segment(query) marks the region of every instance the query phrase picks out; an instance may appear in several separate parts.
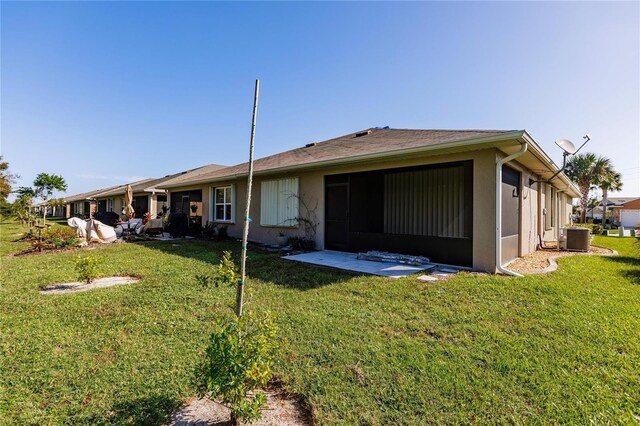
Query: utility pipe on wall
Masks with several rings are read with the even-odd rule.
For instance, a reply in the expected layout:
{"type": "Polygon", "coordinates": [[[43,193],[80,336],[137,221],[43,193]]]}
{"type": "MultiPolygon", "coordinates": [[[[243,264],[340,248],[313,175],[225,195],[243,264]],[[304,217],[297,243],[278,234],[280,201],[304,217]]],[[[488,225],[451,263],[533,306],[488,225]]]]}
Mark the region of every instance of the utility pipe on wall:
{"type": "Polygon", "coordinates": [[[503,267],[501,258],[502,248],[501,244],[502,224],[502,166],[512,160],[524,154],[528,148],[528,144],[526,141],[522,141],[520,150],[517,152],[497,161],[496,166],[496,230],[495,237],[496,251],[495,249],[496,256],[495,263],[498,271],[506,275],[522,277],[522,275],[507,269],[503,267]]]}

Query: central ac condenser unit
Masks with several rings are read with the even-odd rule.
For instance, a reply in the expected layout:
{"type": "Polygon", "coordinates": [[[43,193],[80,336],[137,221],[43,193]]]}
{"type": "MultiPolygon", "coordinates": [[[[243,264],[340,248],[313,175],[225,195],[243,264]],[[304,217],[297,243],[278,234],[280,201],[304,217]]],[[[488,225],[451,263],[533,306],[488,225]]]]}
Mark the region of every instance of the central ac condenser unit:
{"type": "Polygon", "coordinates": [[[560,228],[560,231],[558,241],[559,248],[562,250],[577,251],[588,252],[590,244],[590,232],[588,228],[572,227],[568,227],[564,228],[560,228]]]}

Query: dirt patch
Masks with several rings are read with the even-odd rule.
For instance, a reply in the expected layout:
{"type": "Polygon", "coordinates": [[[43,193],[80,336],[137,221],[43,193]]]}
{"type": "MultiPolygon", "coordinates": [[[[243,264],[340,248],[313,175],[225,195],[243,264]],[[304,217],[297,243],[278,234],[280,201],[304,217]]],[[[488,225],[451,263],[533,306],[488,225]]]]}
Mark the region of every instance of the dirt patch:
{"type": "Polygon", "coordinates": [[[514,261],[507,266],[509,270],[523,274],[535,274],[551,272],[557,269],[557,265],[554,260],[555,258],[579,255],[603,255],[608,256],[617,254],[615,251],[595,246],[590,246],[589,252],[581,252],[559,251],[554,248],[547,248],[538,250],[514,261]]]}
{"type": "Polygon", "coordinates": [[[117,277],[110,277],[97,279],[90,283],[77,282],[54,284],[46,287],[39,292],[42,294],[62,294],[79,292],[119,285],[133,284],[141,280],[140,278],[128,276],[121,276],[117,277]]]}
{"type": "MultiPolygon", "coordinates": [[[[306,426],[314,424],[309,411],[300,397],[278,390],[269,390],[265,392],[267,399],[267,406],[262,411],[262,419],[252,424],[254,426],[306,426]]],[[[169,426],[225,426],[230,425],[230,410],[219,402],[205,397],[200,399],[195,398],[189,401],[172,415],[169,426]]]]}

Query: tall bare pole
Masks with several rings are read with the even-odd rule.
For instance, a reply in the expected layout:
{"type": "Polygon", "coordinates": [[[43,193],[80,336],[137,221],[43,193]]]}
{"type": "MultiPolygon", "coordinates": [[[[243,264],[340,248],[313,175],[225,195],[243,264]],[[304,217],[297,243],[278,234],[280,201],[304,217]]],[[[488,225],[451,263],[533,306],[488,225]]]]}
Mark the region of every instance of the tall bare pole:
{"type": "Polygon", "coordinates": [[[241,274],[241,279],[237,289],[235,313],[239,318],[242,314],[243,308],[243,293],[246,275],[246,261],[248,238],[250,220],[250,207],[252,186],[253,174],[253,164],[254,148],[256,121],[258,103],[259,89],[259,80],[255,80],[254,104],[253,108],[251,134],[250,143],[249,166],[245,215],[242,241],[241,274]]]}

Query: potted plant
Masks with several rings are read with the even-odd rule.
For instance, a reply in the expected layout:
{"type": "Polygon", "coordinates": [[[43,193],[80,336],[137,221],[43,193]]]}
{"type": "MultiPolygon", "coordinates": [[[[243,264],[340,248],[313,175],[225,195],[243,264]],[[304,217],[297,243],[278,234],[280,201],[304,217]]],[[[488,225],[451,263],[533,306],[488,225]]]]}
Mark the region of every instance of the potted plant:
{"type": "Polygon", "coordinates": [[[290,244],[292,249],[295,250],[300,250],[301,248],[301,238],[297,236],[291,236],[293,237],[289,237],[289,244],[290,244]]]}
{"type": "Polygon", "coordinates": [[[170,225],[170,214],[165,214],[162,219],[163,227],[162,237],[167,240],[170,236],[170,231],[169,233],[170,225]]]}
{"type": "Polygon", "coordinates": [[[315,240],[304,237],[305,238],[300,239],[300,246],[302,250],[307,251],[311,251],[315,250],[315,240]]]}
{"type": "Polygon", "coordinates": [[[289,237],[288,237],[281,232],[279,232],[277,237],[276,238],[277,244],[280,246],[284,246],[288,245],[289,241],[289,237]]]}

